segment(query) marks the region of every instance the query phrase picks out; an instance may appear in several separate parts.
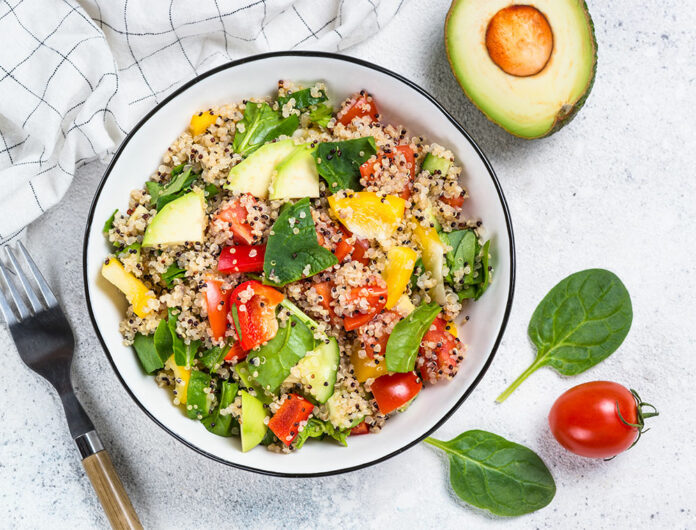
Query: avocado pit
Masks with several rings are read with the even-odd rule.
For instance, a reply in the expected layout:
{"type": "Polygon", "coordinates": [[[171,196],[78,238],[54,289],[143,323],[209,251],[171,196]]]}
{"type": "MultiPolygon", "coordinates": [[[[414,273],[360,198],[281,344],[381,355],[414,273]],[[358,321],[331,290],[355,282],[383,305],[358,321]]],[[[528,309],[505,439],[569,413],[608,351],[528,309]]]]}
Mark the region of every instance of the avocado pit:
{"type": "Polygon", "coordinates": [[[502,70],[508,74],[519,77],[526,77],[535,75],[542,71],[549,61],[554,45],[553,32],[545,15],[533,6],[525,5],[511,5],[498,11],[490,20],[486,31],[485,42],[488,53],[492,61],[502,70]]]}

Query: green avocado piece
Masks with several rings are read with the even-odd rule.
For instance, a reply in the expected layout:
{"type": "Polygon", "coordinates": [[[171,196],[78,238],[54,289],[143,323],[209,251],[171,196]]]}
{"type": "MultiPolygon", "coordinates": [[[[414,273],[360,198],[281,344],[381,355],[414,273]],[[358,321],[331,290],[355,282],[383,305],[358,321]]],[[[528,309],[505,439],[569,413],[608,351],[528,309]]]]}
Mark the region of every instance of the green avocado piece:
{"type": "Polygon", "coordinates": [[[292,138],[280,141],[268,143],[259,148],[230,170],[228,181],[223,188],[239,193],[249,193],[256,197],[263,199],[267,198],[274,171],[277,165],[294,151],[296,147],[292,138]]]}
{"type": "Polygon", "coordinates": [[[289,199],[309,197],[314,198],[319,197],[319,177],[312,151],[306,145],[298,147],[276,167],[269,190],[269,199],[289,199]]]}
{"type": "Polygon", "coordinates": [[[428,171],[431,175],[435,175],[438,170],[442,175],[447,174],[451,165],[451,162],[445,158],[436,156],[431,153],[427,153],[422,165],[422,171],[428,171]]]}
{"type": "Polygon", "coordinates": [[[209,415],[212,403],[214,399],[214,393],[210,388],[211,376],[203,372],[196,370],[192,370],[188,386],[186,409],[188,417],[192,419],[203,418],[209,415]],[[206,387],[211,391],[205,392],[206,387]]]}
{"type": "Polygon", "coordinates": [[[338,370],[340,355],[338,344],[335,338],[331,337],[328,344],[322,340],[313,351],[307,353],[297,364],[297,369],[299,372],[299,380],[318,403],[325,403],[333,394],[338,370]]]}
{"type": "Polygon", "coordinates": [[[260,443],[264,439],[267,430],[267,426],[264,420],[270,414],[264,407],[262,402],[245,391],[241,391],[242,404],[241,425],[241,433],[242,451],[246,452],[250,450],[260,443]]]}
{"type": "Polygon", "coordinates": [[[149,247],[182,244],[186,242],[199,242],[203,240],[207,220],[206,211],[206,203],[203,191],[194,191],[166,204],[153,218],[146,229],[142,243],[142,247],[149,247]]]}
{"type": "Polygon", "coordinates": [[[531,0],[521,5],[503,5],[499,12],[488,3],[477,0],[453,0],[445,25],[445,42],[451,69],[466,95],[489,119],[514,135],[528,139],[547,136],[558,130],[570,121],[583,105],[592,88],[596,72],[597,46],[591,17],[584,0],[557,0],[553,1],[531,0]],[[534,9],[538,16],[509,16],[506,22],[520,25],[516,27],[503,28],[512,38],[496,42],[499,47],[492,46],[493,56],[501,56],[513,58],[519,62],[503,63],[499,57],[497,63],[493,60],[487,43],[492,19],[506,10],[517,10],[521,13],[528,8],[534,9]],[[544,34],[538,31],[539,22],[545,19],[550,31],[550,54],[546,62],[536,67],[536,63],[526,62],[530,57],[538,61],[541,42],[524,42],[524,48],[516,46],[515,35],[544,34]],[[529,73],[514,72],[512,66],[520,65],[530,68],[529,73]]]}

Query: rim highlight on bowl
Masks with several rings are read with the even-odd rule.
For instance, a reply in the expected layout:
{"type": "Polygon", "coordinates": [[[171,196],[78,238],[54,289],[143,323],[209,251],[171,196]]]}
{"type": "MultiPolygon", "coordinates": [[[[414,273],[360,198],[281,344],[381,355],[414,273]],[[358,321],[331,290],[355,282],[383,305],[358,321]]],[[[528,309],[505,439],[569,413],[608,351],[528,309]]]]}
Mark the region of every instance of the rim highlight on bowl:
{"type": "Polygon", "coordinates": [[[121,383],[139,407],[158,425],[179,441],[213,460],[242,469],[270,475],[290,477],[316,477],[348,472],[378,463],[404,451],[428,436],[446,421],[464,401],[484,376],[494,357],[506,327],[512,303],[515,279],[515,249],[511,218],[501,187],[488,160],[465,129],[426,91],[400,75],[360,59],[324,52],[297,51],[270,53],[248,57],[219,66],[184,84],[156,106],[130,131],[114,155],[98,187],[88,215],[83,245],[83,279],[90,318],[108,359],[121,383]],[[123,345],[117,324],[124,315],[125,300],[100,277],[100,266],[109,250],[101,232],[103,221],[117,208],[124,209],[130,190],[143,185],[172,141],[185,129],[192,114],[211,105],[272,94],[279,78],[303,82],[325,80],[334,106],[349,94],[365,88],[375,96],[386,122],[405,126],[411,134],[421,135],[452,150],[463,169],[462,183],[470,192],[466,213],[472,217],[480,217],[491,241],[495,274],[493,284],[479,301],[465,306],[459,320],[470,314],[472,319],[459,330],[469,348],[459,374],[451,381],[427,386],[407,412],[390,419],[379,434],[350,438],[347,449],[332,443],[311,441],[295,454],[281,455],[259,448],[242,454],[238,438],[221,438],[206,431],[202,424],[188,419],[179,408],[172,405],[169,391],[158,388],[151,376],[144,374],[132,349],[123,345]]]}

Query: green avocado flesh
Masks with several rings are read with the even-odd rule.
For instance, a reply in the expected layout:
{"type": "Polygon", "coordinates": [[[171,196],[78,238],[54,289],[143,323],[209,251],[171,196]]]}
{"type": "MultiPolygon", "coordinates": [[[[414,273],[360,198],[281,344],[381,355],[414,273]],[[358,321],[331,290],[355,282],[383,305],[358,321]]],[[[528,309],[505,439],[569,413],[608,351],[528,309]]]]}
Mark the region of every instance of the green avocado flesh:
{"type": "Polygon", "coordinates": [[[241,391],[242,404],[241,425],[241,433],[242,451],[246,452],[250,450],[260,443],[266,435],[267,427],[264,420],[269,414],[264,407],[262,402],[245,391],[241,391]]]}
{"type": "Polygon", "coordinates": [[[166,204],[154,217],[145,231],[141,247],[182,244],[186,242],[202,242],[207,219],[205,198],[202,191],[195,191],[186,194],[166,204]]]}
{"type": "Polygon", "coordinates": [[[532,0],[523,3],[535,8],[545,16],[553,34],[553,49],[546,65],[537,74],[521,77],[506,73],[491,59],[486,46],[486,33],[490,19],[498,12],[514,3],[509,0],[453,0],[445,27],[445,40],[450,64],[454,74],[467,96],[488,118],[512,134],[528,139],[548,136],[570,121],[583,104],[591,89],[596,71],[596,43],[592,21],[584,1],[580,0],[532,0]]]}
{"type": "Polygon", "coordinates": [[[313,397],[320,403],[324,403],[330,398],[333,393],[336,380],[338,367],[340,362],[340,353],[338,344],[335,338],[331,337],[328,343],[321,341],[314,351],[309,352],[301,359],[297,365],[300,381],[313,397]]]}
{"type": "Polygon", "coordinates": [[[296,147],[292,139],[288,139],[280,141],[269,143],[261,147],[231,169],[228,178],[228,183],[224,185],[225,188],[238,193],[249,193],[261,199],[266,199],[276,166],[293,152],[296,147]]]}
{"type": "Polygon", "coordinates": [[[281,162],[276,166],[269,189],[269,199],[288,199],[309,197],[314,198],[319,197],[319,177],[312,151],[306,146],[298,146],[281,162]]]}

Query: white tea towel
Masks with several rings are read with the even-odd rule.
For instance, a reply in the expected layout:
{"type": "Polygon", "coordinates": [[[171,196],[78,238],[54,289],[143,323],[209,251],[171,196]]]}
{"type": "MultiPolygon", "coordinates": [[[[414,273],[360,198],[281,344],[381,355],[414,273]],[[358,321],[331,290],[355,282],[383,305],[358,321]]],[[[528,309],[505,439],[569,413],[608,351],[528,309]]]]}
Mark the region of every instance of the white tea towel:
{"type": "Polygon", "coordinates": [[[0,245],[18,236],[24,227],[60,200],[70,185],[76,167],[115,148],[135,121],[176,87],[212,67],[243,56],[273,50],[308,48],[341,51],[373,35],[397,13],[404,0],[76,0],[0,0],[0,225],[0,245]]]}

